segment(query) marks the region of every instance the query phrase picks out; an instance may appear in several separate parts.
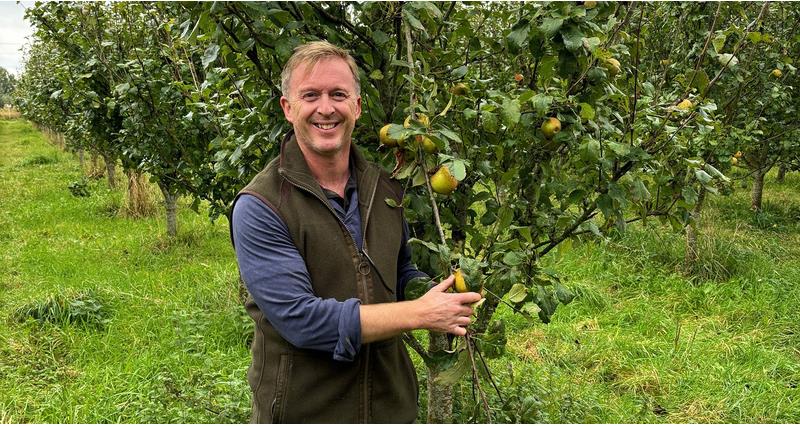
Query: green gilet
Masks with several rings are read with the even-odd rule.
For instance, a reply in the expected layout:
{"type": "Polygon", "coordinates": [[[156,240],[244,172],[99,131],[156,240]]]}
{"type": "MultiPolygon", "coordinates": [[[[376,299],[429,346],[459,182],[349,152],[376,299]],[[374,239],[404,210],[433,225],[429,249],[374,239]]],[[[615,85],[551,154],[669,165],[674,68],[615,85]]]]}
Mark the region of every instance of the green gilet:
{"type": "MultiPolygon", "coordinates": [[[[363,254],[359,251],[352,237],[329,204],[321,188],[312,175],[294,137],[291,133],[282,144],[280,156],[269,163],[239,194],[250,194],[259,198],[282,218],[296,247],[306,263],[314,293],[321,298],[332,298],[342,301],[356,296],[363,304],[396,302],[397,259],[402,242],[402,209],[390,207],[385,200],[392,199],[399,205],[402,200],[402,187],[379,167],[366,161],[355,146],[351,147],[351,161],[356,173],[363,238],[363,254]]],[[[255,323],[255,334],[252,346],[252,363],[248,371],[248,380],[253,392],[253,414],[251,420],[256,423],[409,423],[415,420],[417,413],[418,385],[415,370],[400,336],[362,346],[353,362],[334,361],[330,353],[296,348],[280,336],[249,296],[245,307],[255,323]]]]}

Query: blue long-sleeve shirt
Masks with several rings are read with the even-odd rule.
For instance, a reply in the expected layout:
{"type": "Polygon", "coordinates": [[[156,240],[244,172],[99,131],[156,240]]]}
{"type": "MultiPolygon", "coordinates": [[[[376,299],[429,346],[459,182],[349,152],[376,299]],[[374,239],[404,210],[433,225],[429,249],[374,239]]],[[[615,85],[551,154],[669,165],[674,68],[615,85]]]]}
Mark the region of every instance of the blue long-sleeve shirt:
{"type": "MultiPolygon", "coordinates": [[[[287,227],[278,214],[256,197],[245,194],[236,202],[232,217],[232,227],[236,254],[241,275],[256,304],[280,335],[296,347],[331,352],[334,359],[341,361],[352,361],[361,347],[360,300],[356,298],[339,301],[332,299],[322,299],[314,294],[309,275],[304,260],[293,243],[287,227]]],[[[344,199],[332,192],[325,190],[329,202],[352,236],[358,247],[362,247],[361,220],[358,204],[358,193],[352,173],[345,191],[344,199]]],[[[403,237],[403,247],[398,254],[397,293],[401,299],[406,282],[418,276],[427,276],[415,268],[411,261],[411,251],[407,244],[408,230],[404,222],[403,237]]]]}

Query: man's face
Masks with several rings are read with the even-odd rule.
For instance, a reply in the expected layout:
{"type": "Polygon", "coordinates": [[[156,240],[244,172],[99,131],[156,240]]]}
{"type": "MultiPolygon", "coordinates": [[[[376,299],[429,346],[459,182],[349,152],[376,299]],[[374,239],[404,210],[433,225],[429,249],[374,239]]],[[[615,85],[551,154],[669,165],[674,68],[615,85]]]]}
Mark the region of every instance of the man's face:
{"type": "Polygon", "coordinates": [[[361,113],[361,97],[356,95],[355,80],[345,60],[335,57],[321,60],[311,68],[302,63],[294,69],[290,78],[288,95],[281,98],[280,102],[286,118],[293,125],[298,142],[303,148],[308,149],[320,155],[331,156],[336,154],[349,144],[355,124],[361,113]]]}

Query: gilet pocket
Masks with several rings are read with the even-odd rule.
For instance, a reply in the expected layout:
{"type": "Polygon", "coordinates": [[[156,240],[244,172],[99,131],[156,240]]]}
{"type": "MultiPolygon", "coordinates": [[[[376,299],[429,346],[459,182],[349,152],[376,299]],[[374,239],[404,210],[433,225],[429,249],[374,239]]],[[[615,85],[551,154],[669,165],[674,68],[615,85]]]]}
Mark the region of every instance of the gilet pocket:
{"type": "Polygon", "coordinates": [[[275,396],[272,403],[271,411],[272,423],[282,423],[284,415],[286,396],[288,389],[288,380],[291,369],[291,354],[281,354],[280,356],[278,368],[278,373],[275,386],[275,396]]]}

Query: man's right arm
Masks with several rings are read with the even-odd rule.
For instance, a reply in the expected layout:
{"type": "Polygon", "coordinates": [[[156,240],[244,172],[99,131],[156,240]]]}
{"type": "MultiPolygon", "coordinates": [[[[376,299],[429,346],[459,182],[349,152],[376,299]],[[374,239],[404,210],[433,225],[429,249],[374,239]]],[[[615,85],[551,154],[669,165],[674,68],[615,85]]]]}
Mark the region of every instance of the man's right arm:
{"type": "Polygon", "coordinates": [[[232,229],[237,259],[241,276],[256,304],[271,324],[282,337],[297,347],[331,352],[335,360],[350,361],[355,357],[361,344],[361,334],[358,308],[361,302],[354,298],[343,301],[332,299],[322,299],[314,294],[309,275],[304,260],[295,246],[285,224],[275,212],[256,197],[243,194],[236,203],[232,216],[232,229]]]}

